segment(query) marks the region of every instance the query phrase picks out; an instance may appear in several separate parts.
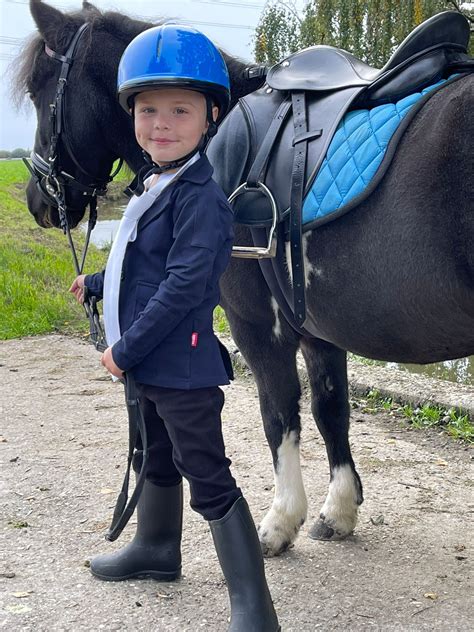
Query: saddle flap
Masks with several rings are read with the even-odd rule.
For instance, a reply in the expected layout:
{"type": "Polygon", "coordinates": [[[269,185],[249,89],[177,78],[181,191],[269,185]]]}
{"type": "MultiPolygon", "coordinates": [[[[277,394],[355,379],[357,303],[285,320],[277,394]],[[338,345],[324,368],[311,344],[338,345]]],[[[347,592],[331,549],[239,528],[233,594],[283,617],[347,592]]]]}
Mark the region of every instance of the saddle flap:
{"type": "Polygon", "coordinates": [[[206,148],[206,154],[214,170],[214,178],[220,185],[227,197],[238,187],[248,169],[247,164],[251,149],[250,131],[242,114],[241,108],[238,103],[230,112],[219,127],[219,133],[211,139],[206,148]]]}
{"type": "MultiPolygon", "coordinates": [[[[219,132],[209,143],[206,152],[209,159],[214,168],[214,177],[228,197],[243,183],[255,158],[258,148],[264,139],[273,116],[284,98],[281,93],[269,92],[265,89],[261,89],[241,99],[220,125],[219,132]]],[[[255,187],[251,187],[235,199],[232,204],[235,222],[251,226],[271,226],[273,219],[272,205],[268,197],[255,187]]]]}

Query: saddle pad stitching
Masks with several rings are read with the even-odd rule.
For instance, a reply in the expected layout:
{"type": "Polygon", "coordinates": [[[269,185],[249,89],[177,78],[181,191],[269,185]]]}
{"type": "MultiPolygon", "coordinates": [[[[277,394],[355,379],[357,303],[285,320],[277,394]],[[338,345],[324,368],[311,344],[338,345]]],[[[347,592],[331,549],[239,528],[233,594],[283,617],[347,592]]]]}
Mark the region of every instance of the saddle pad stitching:
{"type": "Polygon", "coordinates": [[[369,113],[368,120],[368,124],[375,141],[377,144],[380,152],[384,151],[386,147],[381,145],[378,138],[378,130],[382,131],[385,126],[389,125],[392,121],[392,117],[386,120],[384,124],[377,129],[375,129],[374,124],[374,117],[369,113]]]}
{"type": "MultiPolygon", "coordinates": [[[[368,185],[370,181],[372,176],[368,179],[364,177],[364,172],[361,172],[357,178],[350,186],[347,191],[346,196],[348,196],[351,194],[351,190],[357,185],[359,180],[361,180],[364,186],[368,185]]],[[[342,195],[341,191],[336,182],[334,181],[326,192],[323,200],[331,191],[332,186],[336,187],[342,201],[344,199],[344,195],[342,195]]],[[[372,167],[373,163],[378,160],[378,154],[372,158],[370,163],[365,167],[364,171],[372,167]]],[[[351,161],[352,157],[347,161],[346,165],[351,161]]],[[[315,217],[319,217],[319,214],[315,217]]],[[[328,166],[328,167],[330,171],[330,167],[328,166]]],[[[313,194],[314,195],[313,191],[311,191],[313,194]]]]}
{"type": "MultiPolygon", "coordinates": [[[[333,180],[325,191],[321,191],[323,204],[328,194],[334,195],[334,188],[336,188],[339,195],[338,205],[340,205],[344,199],[344,195],[337,181],[331,163],[327,162],[324,166],[332,176],[333,180]]],[[[350,184],[345,195],[347,196],[357,183],[359,177],[360,175],[360,180],[364,186],[367,184],[367,180],[362,175],[353,155],[347,157],[342,165],[339,165],[339,172],[342,172],[351,160],[359,173],[355,182],[350,183],[350,184]]],[[[344,134],[346,138],[352,138],[353,135],[359,131],[359,126],[347,134],[347,125],[345,125],[343,130],[340,131],[345,133],[344,134]]],[[[372,138],[369,136],[358,148],[362,148],[363,146],[372,142],[372,138]]],[[[376,156],[370,159],[369,165],[364,167],[364,171],[378,158],[376,156]]],[[[336,155],[341,147],[339,147],[334,151],[334,156],[336,155]]],[[[354,152],[349,143],[347,143],[352,152],[354,152]]],[[[380,146],[378,139],[376,139],[377,144],[380,146]]],[[[367,112],[363,117],[367,118],[367,112]]],[[[384,143],[385,147],[388,143],[384,143]]],[[[317,216],[320,214],[318,210],[317,216]]],[[[390,122],[391,118],[387,120],[390,122]]],[[[316,196],[313,197],[317,200],[316,196]]]]}
{"type": "MultiPolygon", "coordinates": [[[[375,133],[375,130],[372,123],[372,118],[369,110],[369,114],[367,118],[367,123],[371,132],[371,136],[370,136],[366,139],[365,143],[369,143],[372,135],[374,138],[379,148],[379,151],[382,151],[382,148],[375,133]]],[[[353,149],[349,144],[350,148],[353,154],[354,154],[358,147],[353,149]]],[[[360,146],[361,150],[364,144],[364,143],[360,146]]]]}
{"type": "MultiPolygon", "coordinates": [[[[331,163],[328,163],[328,169],[330,173],[333,178],[333,183],[339,195],[341,202],[344,198],[344,196],[337,182],[336,176],[333,172],[331,163]]],[[[345,162],[343,166],[344,166],[350,162],[353,156],[349,156],[349,159],[345,162]]]]}
{"type": "MultiPolygon", "coordinates": [[[[344,140],[347,144],[351,150],[352,154],[343,164],[338,167],[339,171],[342,171],[353,157],[355,150],[350,147],[350,142],[348,142],[355,133],[359,131],[359,127],[358,127],[347,135],[344,140]]],[[[368,145],[372,140],[370,135],[364,142],[357,146],[356,150],[360,150],[364,148],[364,145],[368,145]]],[[[336,148],[331,158],[334,159],[340,149],[341,151],[343,147],[343,143],[342,142],[337,149],[336,148]]],[[[335,177],[330,165],[332,165],[328,159],[327,169],[328,168],[331,174],[335,177]]],[[[385,148],[388,143],[384,143],[385,147],[381,146],[377,138],[376,137],[376,141],[381,151],[385,148]]],[[[371,135],[375,136],[375,132],[371,135]]],[[[371,163],[374,161],[371,159],[371,163]]],[[[392,121],[390,119],[388,122],[392,121]]],[[[373,129],[371,125],[369,126],[373,129]]],[[[345,125],[344,130],[345,132],[345,125]]]]}
{"type": "MultiPolygon", "coordinates": [[[[370,181],[372,176],[368,177],[364,175],[366,171],[372,168],[373,163],[377,161],[378,156],[374,156],[369,164],[367,164],[365,168],[363,170],[360,175],[360,179],[362,180],[364,185],[366,186],[368,185],[370,181]]],[[[349,192],[351,188],[352,189],[355,183],[350,187],[349,192]]]]}
{"type": "MultiPolygon", "coordinates": [[[[333,185],[335,186],[340,198],[341,203],[344,199],[344,195],[339,186],[337,180],[337,171],[334,175],[331,162],[327,160],[327,169],[331,174],[333,181],[322,198],[322,202],[330,191],[333,185]]],[[[352,161],[355,167],[358,172],[358,176],[355,183],[351,184],[350,188],[346,194],[347,195],[357,182],[358,178],[361,180],[363,185],[367,185],[368,183],[363,177],[356,162],[352,151],[352,153],[343,164],[344,165],[340,166],[338,172],[340,172],[352,161]]],[[[357,130],[354,131],[350,133],[350,135],[346,137],[347,141],[357,130]]],[[[371,138],[368,138],[360,147],[369,142],[371,138]]],[[[349,142],[346,144],[350,147],[349,142]]],[[[343,126],[344,132],[346,128],[343,126]]],[[[371,163],[374,161],[372,159],[371,163]]],[[[313,192],[313,189],[310,190],[313,192]]]]}
{"type": "MultiPolygon", "coordinates": [[[[374,174],[371,174],[370,178],[365,177],[365,171],[372,168],[372,165],[378,160],[378,156],[375,156],[360,175],[355,182],[351,184],[346,193],[346,197],[347,196],[351,195],[352,191],[357,184],[360,179],[365,187],[368,185],[374,174]]],[[[321,204],[329,194],[333,193],[332,189],[335,187],[339,195],[341,202],[342,202],[344,198],[336,182],[333,181],[328,188],[321,197],[321,204]]],[[[308,194],[312,194],[316,201],[317,204],[318,202],[315,191],[311,190],[308,194]]],[[[319,210],[315,217],[316,220],[321,215],[319,210]]]]}
{"type": "MultiPolygon", "coordinates": [[[[339,200],[338,204],[339,206],[343,203],[345,195],[349,195],[349,192],[357,182],[359,178],[364,186],[368,184],[360,173],[356,162],[352,154],[346,158],[343,164],[339,166],[338,171],[334,172],[331,162],[325,160],[324,168],[331,174],[332,180],[322,196],[321,197],[321,202],[318,203],[317,195],[313,187],[310,192],[320,207],[321,207],[329,194],[334,195],[334,188],[336,189],[339,196],[339,200]],[[344,195],[339,186],[337,180],[337,175],[352,161],[358,172],[358,175],[355,182],[350,184],[350,186],[346,194],[344,195]]],[[[371,159],[370,165],[379,157],[377,155],[371,159]]],[[[320,216],[322,210],[318,209],[316,217],[320,216]]],[[[370,138],[369,137],[363,144],[370,144],[370,138]]]]}
{"type": "Polygon", "coordinates": [[[304,232],[312,231],[320,226],[340,217],[353,210],[368,196],[372,194],[383,178],[388,167],[392,161],[399,141],[414,118],[430,98],[444,87],[453,83],[458,79],[463,79],[466,75],[459,73],[454,73],[446,80],[439,81],[431,90],[426,89],[422,99],[418,100],[402,120],[389,142],[385,154],[381,163],[377,168],[373,177],[367,187],[345,203],[333,212],[317,217],[306,222],[303,227],[304,232]]]}
{"type": "Polygon", "coordinates": [[[331,142],[326,155],[312,186],[305,199],[303,207],[304,215],[304,224],[336,211],[349,200],[359,194],[370,183],[382,161],[391,138],[398,128],[402,120],[420,98],[447,80],[442,80],[419,92],[407,96],[395,103],[381,105],[369,110],[354,110],[345,115],[331,142]],[[357,133],[364,133],[363,124],[369,128],[370,134],[354,149],[352,141],[357,133]],[[352,175],[344,180],[339,178],[339,173],[344,175],[349,162],[354,166],[352,175]],[[332,206],[332,211],[324,208],[329,202],[332,206]],[[320,189],[313,185],[319,180],[320,189]],[[308,206],[312,215],[308,220],[308,206]],[[359,165],[354,155],[358,155],[359,165]],[[337,156],[342,152],[341,158],[337,156]],[[380,115],[380,121],[376,121],[380,115]],[[346,155],[349,150],[350,156],[346,155]]]}

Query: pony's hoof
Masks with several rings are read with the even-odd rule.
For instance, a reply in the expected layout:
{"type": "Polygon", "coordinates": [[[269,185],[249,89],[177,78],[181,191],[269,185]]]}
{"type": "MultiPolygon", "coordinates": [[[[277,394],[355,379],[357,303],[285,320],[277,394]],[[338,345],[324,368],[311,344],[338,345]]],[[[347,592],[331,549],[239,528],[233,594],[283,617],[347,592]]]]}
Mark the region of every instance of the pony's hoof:
{"type": "Polygon", "coordinates": [[[269,557],[278,556],[288,549],[296,538],[300,528],[304,521],[304,517],[288,516],[277,515],[272,509],[263,520],[258,529],[259,536],[262,552],[265,557],[269,557]]]}
{"type": "Polygon", "coordinates": [[[289,547],[292,543],[289,541],[282,542],[277,546],[273,545],[275,544],[270,545],[269,543],[260,541],[262,553],[264,557],[271,557],[278,556],[285,552],[289,547]]]}
{"type": "Polygon", "coordinates": [[[315,522],[309,531],[308,535],[311,539],[323,541],[332,541],[339,540],[343,539],[348,536],[352,532],[344,533],[337,530],[332,526],[331,526],[321,518],[315,522]]]}
{"type": "Polygon", "coordinates": [[[292,540],[284,536],[286,535],[277,528],[263,528],[260,524],[258,531],[262,553],[264,557],[272,557],[280,555],[290,547],[292,540]]]}

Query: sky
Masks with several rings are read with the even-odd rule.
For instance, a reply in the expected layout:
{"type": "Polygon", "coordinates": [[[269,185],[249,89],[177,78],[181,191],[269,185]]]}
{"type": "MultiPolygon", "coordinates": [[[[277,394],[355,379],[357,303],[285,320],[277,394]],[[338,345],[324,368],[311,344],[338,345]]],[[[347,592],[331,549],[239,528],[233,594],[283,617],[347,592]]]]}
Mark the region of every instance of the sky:
{"type": "MultiPolygon", "coordinates": [[[[265,4],[265,0],[173,0],[172,2],[163,0],[106,0],[92,3],[102,10],[116,10],[138,18],[156,20],[162,17],[184,19],[209,36],[216,44],[232,54],[248,60],[253,59],[253,35],[265,4]]],[[[30,15],[28,0],[0,0],[0,75],[2,79],[0,86],[0,149],[32,148],[36,123],[33,107],[17,112],[9,97],[10,83],[6,72],[19,50],[19,46],[37,29],[30,15]]],[[[82,0],[55,0],[47,3],[61,10],[78,10],[82,4],[82,0]]]]}
{"type": "MultiPolygon", "coordinates": [[[[102,10],[116,10],[138,18],[153,20],[164,18],[175,18],[188,21],[206,34],[218,45],[229,53],[250,61],[253,59],[253,35],[267,0],[126,0],[99,0],[93,4],[102,10]]],[[[0,0],[0,134],[0,149],[32,148],[36,124],[34,111],[31,105],[19,112],[14,107],[9,98],[10,85],[7,70],[20,49],[21,44],[37,30],[30,14],[28,0],[0,0]]],[[[59,9],[67,11],[80,9],[83,0],[53,0],[48,3],[59,9]]],[[[307,0],[286,0],[284,4],[295,6],[300,12],[307,0]]],[[[463,2],[463,6],[473,6],[474,2],[463,2]]]]}

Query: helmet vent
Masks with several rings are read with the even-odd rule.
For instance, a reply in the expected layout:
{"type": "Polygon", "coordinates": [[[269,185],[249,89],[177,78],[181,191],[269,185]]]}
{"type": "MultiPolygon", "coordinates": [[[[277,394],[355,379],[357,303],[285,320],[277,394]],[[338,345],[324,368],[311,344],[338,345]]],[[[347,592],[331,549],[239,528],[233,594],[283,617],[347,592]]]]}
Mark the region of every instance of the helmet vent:
{"type": "Polygon", "coordinates": [[[163,39],[162,37],[158,37],[156,53],[156,61],[159,63],[161,55],[163,43],[163,39]]]}

